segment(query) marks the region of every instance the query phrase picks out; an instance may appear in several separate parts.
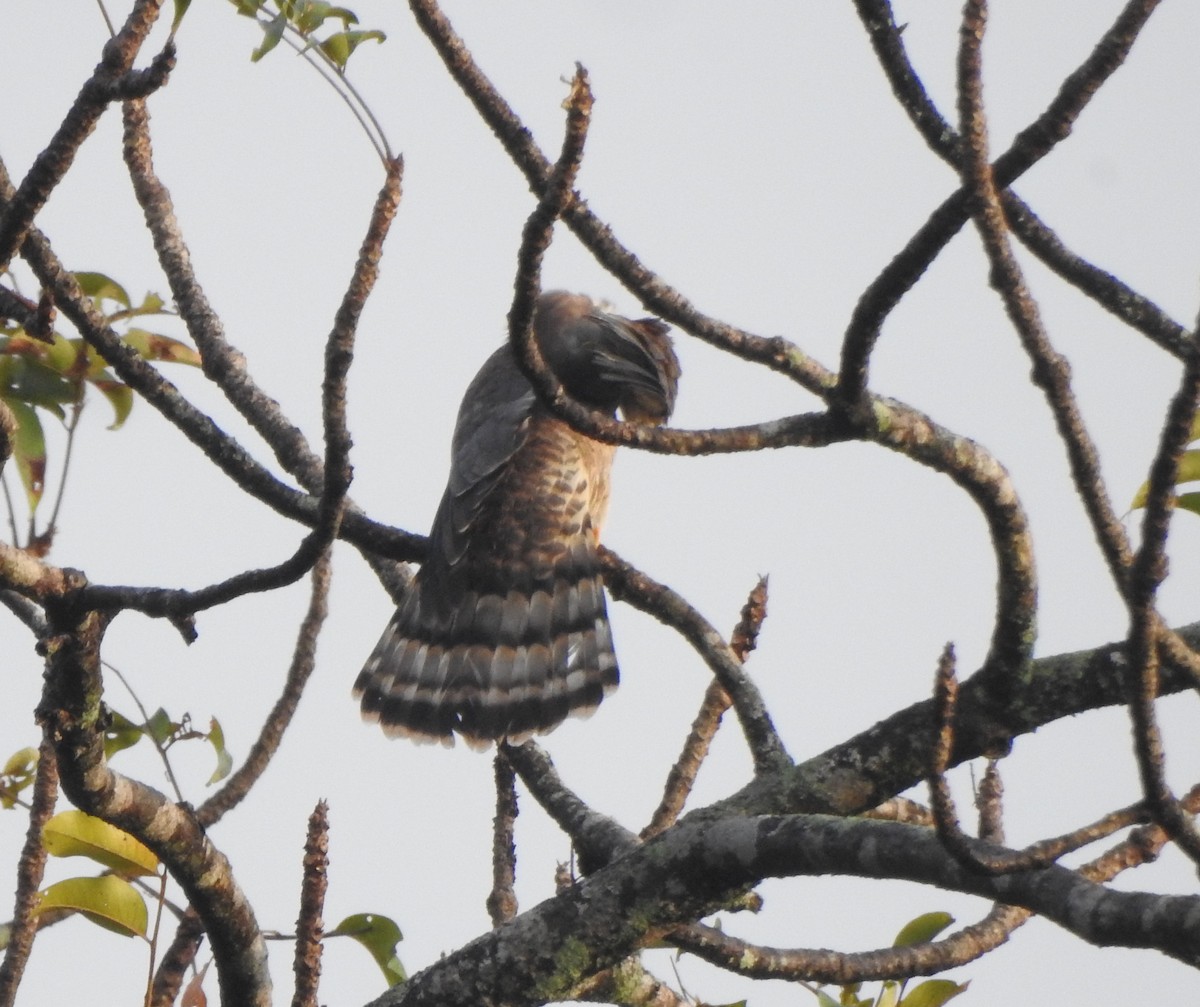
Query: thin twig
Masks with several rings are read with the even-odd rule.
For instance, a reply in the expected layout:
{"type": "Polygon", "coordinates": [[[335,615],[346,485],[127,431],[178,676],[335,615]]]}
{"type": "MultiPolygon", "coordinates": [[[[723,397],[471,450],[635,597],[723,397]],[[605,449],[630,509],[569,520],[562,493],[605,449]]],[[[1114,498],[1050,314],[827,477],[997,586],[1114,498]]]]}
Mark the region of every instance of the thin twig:
{"type": "Polygon", "coordinates": [[[292,1002],[293,1007],[317,1007],[324,929],[323,912],[328,880],[328,806],[322,799],[317,804],[309,818],[303,865],[303,876],[299,916],[297,920],[294,958],[295,990],[292,1002]]]}
{"type": "Polygon", "coordinates": [[[1166,575],[1166,549],[1180,461],[1192,435],[1191,430],[1200,402],[1200,326],[1198,322],[1180,385],[1169,406],[1161,438],[1151,468],[1142,528],[1142,540],[1130,571],[1128,601],[1131,617],[1128,678],[1130,712],[1134,728],[1134,747],[1144,792],[1155,819],[1192,859],[1200,863],[1200,830],[1181,806],[1166,781],[1164,747],[1154,708],[1159,692],[1159,650],[1157,642],[1161,620],[1154,605],[1159,585],[1166,575]]]}
{"type": "Polygon", "coordinates": [[[5,197],[0,214],[0,270],[6,269],[26,238],[35,217],[71,166],[80,147],[94,129],[101,115],[112,101],[139,94],[147,94],[164,85],[174,64],[174,47],[169,43],[146,70],[135,71],[130,68],[158,16],[163,0],[138,0],[121,30],[104,47],[102,60],[82,87],[71,108],[47,145],[38,156],[13,194],[5,197]]]}
{"type": "Polygon", "coordinates": [[[117,678],[129,694],[139,712],[146,735],[155,749],[163,765],[166,778],[177,801],[182,803],[185,799],[171,763],[167,749],[149,729],[151,716],[149,712],[132,686],[121,671],[115,665],[103,660],[102,665],[117,678]]]}
{"type": "Polygon", "coordinates": [[[281,743],[284,734],[291,722],[307,682],[315,666],[317,640],[328,612],[327,600],[332,573],[330,550],[326,550],[314,565],[311,576],[312,584],[309,606],[301,625],[283,689],[267,717],[243,764],[234,772],[221,788],[196,809],[196,819],[205,828],[209,828],[245,798],[266,769],[281,743]]]}
{"type": "Polygon", "coordinates": [[[508,745],[501,743],[497,748],[494,759],[494,777],[496,796],[496,810],[493,822],[493,884],[487,900],[487,907],[493,928],[512,919],[519,910],[515,892],[516,849],[514,839],[514,828],[518,810],[515,773],[507,757],[508,745]]]}
{"type": "Polygon", "coordinates": [[[729,695],[752,755],[757,773],[764,774],[790,766],[791,759],[775,727],[761,695],[734,652],[713,626],[680,595],[631,566],[610,550],[601,546],[600,556],[604,571],[604,580],[615,598],[629,602],[680,633],[704,660],[729,695]]]}
{"type": "MultiPolygon", "coordinates": [[[[730,696],[715,677],[709,685],[680,755],[669,772],[662,799],[640,836],[644,840],[663,831],[677,820],[690,794],[700,767],[707,755],[712,741],[720,725],[723,714],[731,704],[730,696]]],[[[756,645],[758,634],[767,612],[767,577],[760,577],[742,609],[740,619],[730,639],[730,648],[742,664],[756,645]]]]}
{"type": "MultiPolygon", "coordinates": [[[[927,268],[970,218],[973,208],[968,188],[961,188],[945,200],[861,295],[845,332],[838,382],[839,400],[847,405],[860,399],[867,386],[869,359],[880,334],[884,319],[923,275],[927,268]]],[[[1007,151],[996,159],[991,169],[997,189],[1006,188],[1053,149],[1065,137],[1097,91],[1122,64],[1159,0],[1130,0],[1085,60],[1065,80],[1042,114],[1017,135],[1007,151]]],[[[937,122],[931,115],[924,122],[937,122]]]]}
{"type": "Polygon", "coordinates": [[[151,1007],[174,1007],[187,970],[193,964],[204,935],[203,925],[194,909],[189,906],[177,926],[174,938],[164,954],[156,972],[152,986],[150,1002],[151,1007]]]}
{"type": "Polygon", "coordinates": [[[47,854],[43,841],[43,828],[53,813],[58,791],[57,765],[53,747],[47,739],[40,746],[27,834],[17,869],[13,916],[8,942],[0,968],[0,1007],[12,1007],[32,946],[38,923],[34,915],[47,854]]]}
{"type": "Polygon", "coordinates": [[[548,754],[532,740],[519,746],[507,746],[506,758],[539,804],[571,839],[574,848],[578,853],[581,870],[586,874],[608,863],[620,854],[628,852],[637,845],[637,837],[614,820],[592,809],[563,782],[548,754]]]}

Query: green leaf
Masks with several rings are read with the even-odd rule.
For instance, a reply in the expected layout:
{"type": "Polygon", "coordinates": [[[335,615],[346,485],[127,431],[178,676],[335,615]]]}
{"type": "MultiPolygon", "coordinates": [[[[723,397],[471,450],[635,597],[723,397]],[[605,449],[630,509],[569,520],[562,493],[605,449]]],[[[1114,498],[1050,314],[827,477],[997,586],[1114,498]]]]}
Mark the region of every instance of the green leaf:
{"type": "Polygon", "coordinates": [[[132,409],[133,403],[133,392],[128,386],[114,378],[88,378],[89,382],[108,400],[114,411],[114,421],[107,429],[114,430],[119,429],[127,419],[132,409]]]}
{"type": "Polygon", "coordinates": [[[143,726],[146,734],[158,745],[163,745],[173,737],[180,725],[172,721],[164,709],[160,707],[143,726]]]}
{"type": "Polygon", "coordinates": [[[1200,493],[1196,492],[1182,493],[1175,499],[1176,507],[1200,515],[1200,493]]]}
{"type": "Polygon", "coordinates": [[[896,1007],[899,1001],[899,995],[901,991],[901,984],[895,981],[889,980],[883,982],[881,986],[881,991],[876,1001],[876,1007],[896,1007]]]}
{"type": "Polygon", "coordinates": [[[302,35],[307,35],[323,25],[326,20],[333,18],[341,21],[344,29],[358,22],[357,16],[346,8],[336,7],[324,0],[309,0],[300,6],[293,14],[293,22],[302,35]]]}
{"type": "Polygon", "coordinates": [[[213,785],[228,776],[232,769],[233,761],[231,754],[227,751],[222,728],[216,718],[210,718],[210,730],[207,736],[208,740],[215,750],[217,758],[217,766],[208,781],[208,785],[213,785]]]}
{"type": "Polygon", "coordinates": [[[54,369],[34,358],[22,356],[8,361],[5,370],[5,385],[3,394],[20,400],[34,406],[46,409],[62,417],[61,404],[75,401],[78,396],[78,383],[64,377],[54,369]]]}
{"type": "Polygon", "coordinates": [[[125,876],[152,875],[157,872],[159,861],[151,851],[129,833],[74,808],[57,814],[48,821],[43,831],[43,844],[49,853],[57,857],[85,856],[125,876]]]}
{"type": "Polygon", "coordinates": [[[26,746],[13,753],[8,759],[0,771],[0,775],[9,776],[21,776],[30,774],[36,767],[38,759],[38,752],[36,748],[26,746]]]}
{"type": "Polygon", "coordinates": [[[192,348],[186,344],[170,337],[136,328],[132,328],[120,339],[147,360],[186,364],[199,367],[202,362],[199,354],[192,348]]]}
{"type": "MultiPolygon", "coordinates": [[[[1176,485],[1200,480],[1200,450],[1193,449],[1185,452],[1181,457],[1176,479],[1176,485]]],[[[1139,487],[1131,504],[1131,509],[1137,509],[1145,506],[1149,489],[1149,483],[1145,482],[1139,487]]]]}
{"type": "Polygon", "coordinates": [[[60,374],[76,377],[86,370],[87,362],[86,344],[81,340],[71,340],[55,331],[52,344],[39,343],[43,350],[41,357],[45,364],[60,374]]]}
{"type": "Polygon", "coordinates": [[[15,806],[17,794],[33,784],[38,760],[38,750],[31,747],[25,747],[13,753],[0,771],[0,807],[9,809],[15,806]]]}
{"type": "Polygon", "coordinates": [[[970,983],[959,984],[949,980],[939,979],[931,979],[921,983],[907,994],[900,1003],[900,1007],[940,1007],[951,999],[964,992],[970,983]]]}
{"type": "MultiPolygon", "coordinates": [[[[162,297],[157,294],[149,291],[145,296],[141,305],[132,308],[130,314],[136,316],[163,314],[164,310],[165,302],[162,297]]],[[[191,0],[186,0],[189,4],[191,0]]]]}
{"type": "MultiPolygon", "coordinates": [[[[53,333],[51,343],[30,337],[22,330],[16,330],[13,335],[0,339],[0,355],[38,360],[59,374],[67,374],[75,371],[77,364],[77,354],[72,342],[57,332],[53,333]]],[[[5,384],[11,381],[10,369],[15,365],[11,360],[5,373],[5,384]]]]}
{"type": "Polygon", "coordinates": [[[30,514],[35,511],[43,495],[46,465],[45,443],[42,425],[33,408],[22,401],[5,397],[4,400],[12,412],[17,422],[17,428],[13,443],[13,454],[21,481],[26,493],[30,514]]]}
{"type": "Polygon", "coordinates": [[[258,62],[267,54],[278,45],[287,26],[287,19],[283,14],[279,14],[266,24],[261,25],[264,35],[262,44],[252,52],[251,57],[252,62],[258,62]]]}
{"type": "Polygon", "coordinates": [[[358,46],[369,40],[375,40],[381,42],[386,41],[386,35],[380,30],[368,30],[366,31],[345,31],[333,34],[319,43],[319,47],[325,54],[339,69],[344,70],[348,60],[358,46]]]}
{"type": "Polygon", "coordinates": [[[39,903],[34,911],[35,915],[53,909],[70,909],[78,911],[97,924],[125,936],[145,936],[148,922],[147,907],[140,894],[127,881],[112,875],[98,877],[81,877],[68,879],[52,885],[39,893],[39,903]]]}
{"type": "Polygon", "coordinates": [[[930,941],[954,922],[954,917],[945,912],[930,912],[919,916],[908,922],[897,934],[892,947],[905,947],[930,941]]]}
{"type": "Polygon", "coordinates": [[[371,954],[383,972],[389,987],[405,981],[407,977],[406,973],[396,954],[396,946],[403,938],[400,928],[393,920],[386,916],[369,913],[361,913],[346,917],[331,931],[327,932],[326,936],[348,936],[362,944],[371,954]]]}
{"type": "Polygon", "coordinates": [[[106,275],[98,272],[75,272],[74,276],[84,293],[98,301],[105,300],[115,301],[127,308],[133,307],[127,291],[118,283],[106,275]]]}
{"type": "Polygon", "coordinates": [[[137,744],[146,733],[141,725],[136,724],[116,711],[109,710],[109,721],[104,731],[105,739],[105,756],[110,759],[117,753],[137,744]]]}
{"type": "Polygon", "coordinates": [[[171,27],[171,33],[174,34],[178,29],[184,16],[191,4],[191,0],[174,0],[174,16],[171,27]]]}
{"type": "Polygon", "coordinates": [[[821,990],[815,990],[819,1007],[840,1007],[838,1001],[833,999],[830,995],[821,990]]]}

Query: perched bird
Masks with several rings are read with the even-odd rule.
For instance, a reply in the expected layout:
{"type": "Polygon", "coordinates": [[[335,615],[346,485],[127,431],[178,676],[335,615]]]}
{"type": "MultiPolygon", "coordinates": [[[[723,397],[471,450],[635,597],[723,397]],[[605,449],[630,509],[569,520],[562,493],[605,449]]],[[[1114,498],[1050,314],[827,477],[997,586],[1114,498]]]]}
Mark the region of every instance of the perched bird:
{"type": "MultiPolygon", "coordinates": [[[[507,343],[490,356],[465,393],[454,432],[449,480],[430,532],[428,555],[354,685],[364,718],[378,721],[387,734],[453,746],[455,733],[480,750],[501,739],[517,744],[556,727],[569,715],[588,715],[619,682],[596,550],[608,503],[613,449],[571,429],[540,402],[507,343]]],[[[572,397],[599,411],[639,422],[661,423],[670,417],[680,370],[665,324],[652,318],[633,321],[611,314],[586,296],[558,291],[542,294],[536,306],[533,331],[543,358],[572,397]]]]}

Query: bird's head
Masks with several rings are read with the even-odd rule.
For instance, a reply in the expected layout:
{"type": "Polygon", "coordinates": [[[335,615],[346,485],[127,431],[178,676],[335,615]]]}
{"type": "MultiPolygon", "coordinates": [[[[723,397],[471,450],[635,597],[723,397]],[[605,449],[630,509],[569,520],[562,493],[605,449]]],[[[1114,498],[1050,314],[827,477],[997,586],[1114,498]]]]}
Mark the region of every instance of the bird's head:
{"type": "Polygon", "coordinates": [[[534,321],[535,336],[544,359],[571,396],[588,405],[611,413],[620,408],[624,419],[635,422],[662,424],[669,418],[675,404],[680,368],[666,325],[656,318],[631,320],[612,313],[584,295],[555,291],[543,294],[537,304],[534,321]]]}

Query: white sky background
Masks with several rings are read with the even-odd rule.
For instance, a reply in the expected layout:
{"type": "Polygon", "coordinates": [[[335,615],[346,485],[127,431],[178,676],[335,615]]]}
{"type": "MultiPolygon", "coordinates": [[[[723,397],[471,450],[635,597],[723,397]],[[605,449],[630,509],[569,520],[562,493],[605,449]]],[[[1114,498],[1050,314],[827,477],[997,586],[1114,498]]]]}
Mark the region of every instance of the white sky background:
{"type": "MultiPolygon", "coordinates": [[[[482,65],[549,152],[559,148],[565,82],[577,59],[589,69],[598,104],[579,187],[620,238],[705,311],[761,334],[784,334],[831,367],[856,297],[956,183],[896,106],[850,4],[586,3],[451,4],[447,11],[482,65]]],[[[879,448],[854,446],[684,460],[623,452],[605,541],[729,630],[758,573],[771,573],[771,614],[750,666],[795,757],[814,755],[928,693],[939,648],[954,640],[964,671],[984,657],[994,604],[991,550],[979,513],[951,483],[879,448]]],[[[343,105],[305,64],[283,48],[252,66],[257,29],[224,4],[195,4],[184,22],[172,83],[150,101],[158,171],[170,189],[202,283],[254,375],[316,442],[322,348],[382,177],[377,159],[343,105]]],[[[355,7],[364,25],[390,35],[351,60],[351,74],[406,161],[404,200],[388,243],[381,280],[363,318],[351,386],[356,501],[377,519],[425,532],[443,487],[450,432],[462,389],[503,334],[521,225],[533,204],[521,177],[445,73],[403,4],[364,0],[355,7]]],[[[399,956],[413,972],[487,929],[492,807],[491,757],[393,742],[361,723],[348,689],[389,616],[391,604],[357,554],[340,546],[319,665],[279,755],[251,799],[212,830],[267,928],[289,931],[295,921],[305,820],[319,797],[330,800],[332,859],[326,921],[364,910],[390,914],[406,931],[399,956]]],[[[1033,524],[1041,582],[1039,655],[1099,645],[1124,634],[1125,620],[1067,477],[1064,454],[968,228],[886,322],[871,384],[984,443],[1009,467],[1033,524]]],[[[1065,143],[1015,187],[1073,249],[1129,282],[1186,325],[1197,313],[1200,7],[1168,1],[1065,143]]],[[[195,587],[288,556],[303,533],[236,490],[144,402],[116,434],[99,399],[85,417],[53,562],[83,569],[94,582],[195,587]]],[[[591,721],[571,721],[545,742],[570,786],[633,829],[644,825],[708,682],[702,662],[672,633],[630,608],[612,607],[624,684],[591,721]]],[[[235,757],[243,757],[281,687],[308,583],[199,616],[200,641],[187,648],[166,623],[123,614],[109,632],[106,651],[149,707],[221,720],[235,757]]],[[[1077,390],[1119,508],[1142,482],[1176,373],[1172,360],[1023,257],[1055,345],[1072,359],[1077,390]]],[[[1013,845],[1071,828],[1138,797],[1126,715],[1109,710],[1022,737],[1004,768],[1013,845]]],[[[1092,949],[1048,923],[1032,921],[996,954],[954,972],[980,1007],[1036,997],[1101,1005],[1179,999],[1196,973],[1156,953],[1092,949]]],[[[6,96],[0,114],[0,154],[18,180],[47,141],[98,57],[106,30],[90,3],[6,4],[6,96]]],[[[132,291],[166,290],[120,160],[120,111],[111,109],[38,220],[69,268],[107,271],[132,291]]],[[[997,2],[984,49],[993,152],[1035,116],[1116,15],[1118,2],[997,2]]],[[[946,908],[966,924],[987,912],[980,901],[911,885],[808,879],[765,885],[762,916],[723,918],[730,932],[781,946],[876,947],[918,912],[946,908]]],[[[108,1002],[138,1003],[147,949],[75,919],[39,936],[21,995],[27,1005],[78,996],[84,980],[108,1002]]],[[[703,427],[755,421],[816,408],[795,386],[680,336],[684,372],[676,424],[703,427]]],[[[0,757],[35,740],[40,666],[23,626],[1,611],[0,757]]],[[[959,4],[914,0],[896,7],[914,63],[950,118],[959,4]]],[[[518,826],[518,894],[525,909],[547,896],[569,844],[525,794],[518,826]]],[[[547,259],[543,285],[587,291],[635,314],[640,307],[561,229],[547,259]]],[[[1197,618],[1200,520],[1178,517],[1163,608],[1175,624],[1197,618]]],[[[805,1003],[809,995],[778,982],[753,986],[684,957],[676,966],[690,992],[709,1002],[805,1003]]],[[[361,1004],[383,991],[379,973],[359,947],[340,941],[327,947],[322,1002],[361,1004]]],[[[1194,698],[1162,702],[1174,786],[1183,790],[1200,772],[1194,698]]],[[[695,795],[703,803],[741,787],[750,768],[735,726],[727,724],[695,795]]],[[[172,367],[168,376],[265,460],[270,457],[198,373],[172,367]]],[[[1195,872],[1172,852],[1120,886],[1195,892],[1195,872]]],[[[212,751],[197,743],[171,753],[190,800],[203,801],[212,751]]],[[[0,863],[14,864],[27,822],[0,813],[0,863]]],[[[115,768],[165,786],[149,750],[120,755],[115,768]]],[[[278,1001],[291,997],[291,944],[271,944],[278,1001]]],[[[111,705],[135,713],[120,685],[109,682],[111,705]]],[[[85,865],[54,862],[50,881],[85,865]]],[[[955,773],[966,814],[969,776],[955,773]]]]}

